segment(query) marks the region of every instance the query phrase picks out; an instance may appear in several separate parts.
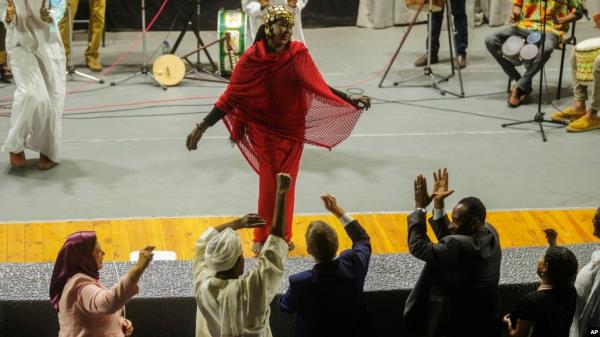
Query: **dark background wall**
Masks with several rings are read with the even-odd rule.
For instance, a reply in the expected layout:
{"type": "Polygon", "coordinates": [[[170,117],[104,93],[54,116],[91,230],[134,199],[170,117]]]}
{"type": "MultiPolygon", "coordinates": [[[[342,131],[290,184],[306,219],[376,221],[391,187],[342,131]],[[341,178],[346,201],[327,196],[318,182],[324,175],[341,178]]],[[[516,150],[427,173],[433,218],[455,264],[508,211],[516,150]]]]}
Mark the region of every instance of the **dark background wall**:
{"type": "MultiPolygon", "coordinates": [[[[359,0],[310,0],[302,13],[303,27],[355,26],[359,0]]],[[[106,21],[106,28],[111,31],[126,30],[141,30],[141,0],[107,0],[106,21]]],[[[176,30],[180,29],[191,13],[196,12],[196,0],[170,0],[151,30],[169,30],[171,26],[176,30]]],[[[198,22],[200,30],[216,30],[217,24],[217,13],[220,8],[231,9],[237,9],[241,7],[241,0],[200,0],[200,16],[198,22]]],[[[146,0],[146,19],[148,24],[157,12],[164,0],[146,0]]],[[[77,18],[84,19],[89,16],[89,0],[81,0],[77,18]]]]}
{"type": "MultiPolygon", "coordinates": [[[[126,310],[127,318],[133,322],[136,336],[153,337],[193,337],[195,332],[195,323],[196,305],[193,297],[176,297],[142,298],[136,297],[128,304],[126,310]]],[[[0,326],[0,336],[13,337],[56,337],[58,333],[58,326],[57,315],[49,301],[0,301],[0,326]]],[[[402,318],[405,302],[410,290],[400,290],[366,292],[366,301],[380,337],[403,337],[402,318]]],[[[500,295],[503,313],[512,312],[523,296],[536,288],[538,284],[528,283],[521,284],[506,284],[500,286],[500,295]]],[[[270,324],[274,337],[290,337],[294,336],[295,316],[285,314],[279,311],[276,305],[272,305],[270,324]]],[[[276,298],[272,303],[278,303],[276,298]]]]}

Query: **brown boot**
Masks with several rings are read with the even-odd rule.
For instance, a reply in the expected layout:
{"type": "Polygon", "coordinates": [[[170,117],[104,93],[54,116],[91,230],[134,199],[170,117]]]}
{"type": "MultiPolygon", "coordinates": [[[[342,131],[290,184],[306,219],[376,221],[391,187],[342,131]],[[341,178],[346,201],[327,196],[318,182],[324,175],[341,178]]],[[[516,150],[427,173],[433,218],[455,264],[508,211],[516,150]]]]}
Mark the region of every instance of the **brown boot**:
{"type": "Polygon", "coordinates": [[[13,168],[25,168],[26,164],[26,159],[24,153],[25,152],[15,153],[11,152],[9,153],[10,157],[10,163],[13,168]]]}
{"type": "Polygon", "coordinates": [[[47,170],[52,168],[58,164],[54,162],[47,157],[43,154],[40,153],[40,157],[38,163],[38,169],[41,170],[47,170]]]}
{"type": "Polygon", "coordinates": [[[95,72],[101,72],[103,68],[103,67],[99,62],[97,58],[87,57],[86,60],[87,67],[92,71],[95,72]]]}

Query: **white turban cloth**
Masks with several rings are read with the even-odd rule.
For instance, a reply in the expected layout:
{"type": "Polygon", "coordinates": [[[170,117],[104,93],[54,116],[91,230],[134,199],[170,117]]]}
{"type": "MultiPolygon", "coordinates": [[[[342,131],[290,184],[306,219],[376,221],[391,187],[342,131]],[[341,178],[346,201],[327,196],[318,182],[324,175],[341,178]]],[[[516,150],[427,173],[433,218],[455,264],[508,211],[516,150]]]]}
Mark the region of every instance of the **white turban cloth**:
{"type": "Polygon", "coordinates": [[[241,240],[235,231],[230,228],[226,228],[210,240],[207,245],[205,253],[205,260],[209,268],[218,272],[228,270],[232,268],[242,254],[242,247],[241,240]]]}

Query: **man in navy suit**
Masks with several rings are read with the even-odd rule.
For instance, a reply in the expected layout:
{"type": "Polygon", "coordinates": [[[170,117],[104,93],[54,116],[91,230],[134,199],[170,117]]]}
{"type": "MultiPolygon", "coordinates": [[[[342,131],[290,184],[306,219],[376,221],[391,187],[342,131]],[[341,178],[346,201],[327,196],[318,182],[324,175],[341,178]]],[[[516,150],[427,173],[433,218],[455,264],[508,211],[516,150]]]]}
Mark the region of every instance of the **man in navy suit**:
{"type": "Polygon", "coordinates": [[[337,217],[353,242],[352,248],[344,251],[335,259],[338,248],[338,238],[334,228],[322,221],[314,221],[308,227],[305,238],[308,252],[316,261],[313,269],[292,275],[289,279],[290,286],[286,293],[278,299],[280,311],[297,314],[296,337],[338,336],[351,337],[372,337],[377,335],[364,302],[363,287],[369,264],[371,253],[370,237],[359,223],[346,213],[338,204],[334,196],[327,194],[321,197],[327,210],[337,217]]]}

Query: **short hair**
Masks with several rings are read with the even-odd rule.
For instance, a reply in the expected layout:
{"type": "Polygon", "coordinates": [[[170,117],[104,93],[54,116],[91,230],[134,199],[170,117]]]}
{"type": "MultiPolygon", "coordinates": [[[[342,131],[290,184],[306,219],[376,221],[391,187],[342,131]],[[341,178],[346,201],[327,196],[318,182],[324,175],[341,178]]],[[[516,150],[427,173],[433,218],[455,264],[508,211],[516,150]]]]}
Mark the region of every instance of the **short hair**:
{"type": "Polygon", "coordinates": [[[459,201],[459,204],[461,204],[465,207],[466,215],[468,218],[468,220],[477,219],[483,224],[486,219],[486,208],[480,199],[473,197],[466,197],[459,201]]]}
{"type": "Polygon", "coordinates": [[[339,243],[337,234],[331,226],[325,222],[321,221],[314,221],[309,224],[305,237],[308,249],[311,255],[319,261],[324,262],[330,261],[334,259],[338,249],[339,243]]]}
{"type": "Polygon", "coordinates": [[[548,276],[553,286],[562,289],[568,288],[573,286],[577,274],[578,266],[578,262],[572,251],[564,247],[558,246],[552,246],[547,249],[544,257],[544,261],[548,266],[548,276]]]}

